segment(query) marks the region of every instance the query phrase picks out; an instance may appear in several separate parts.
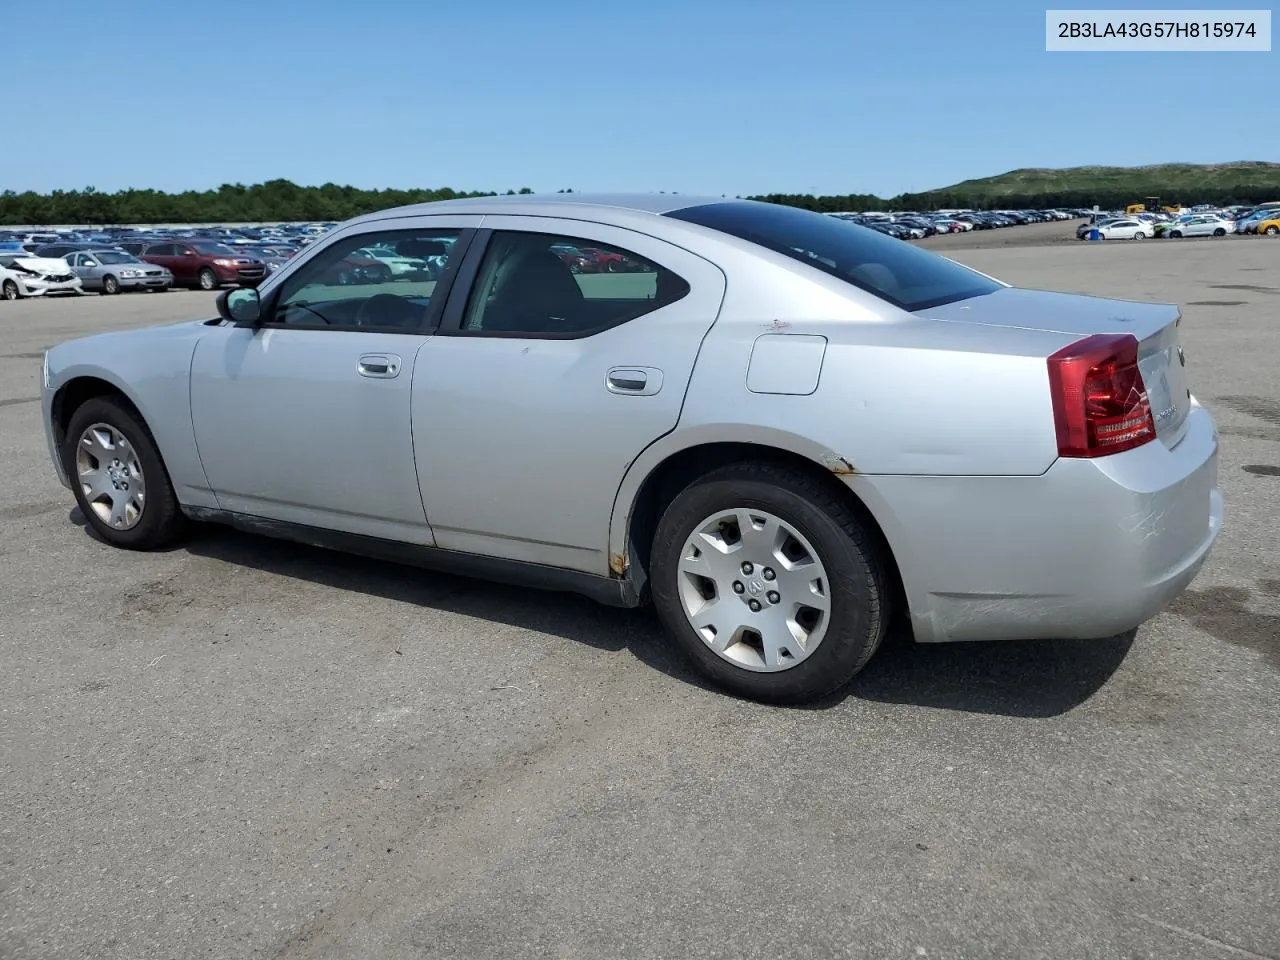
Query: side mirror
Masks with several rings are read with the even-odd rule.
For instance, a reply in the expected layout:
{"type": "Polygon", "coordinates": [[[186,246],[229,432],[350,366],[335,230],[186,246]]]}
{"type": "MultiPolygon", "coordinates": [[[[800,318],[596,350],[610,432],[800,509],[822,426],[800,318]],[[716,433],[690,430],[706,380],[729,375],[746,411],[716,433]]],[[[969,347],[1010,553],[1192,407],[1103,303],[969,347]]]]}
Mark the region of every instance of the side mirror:
{"type": "Polygon", "coordinates": [[[216,303],[219,315],[237,326],[255,328],[262,322],[262,310],[260,294],[256,288],[241,287],[223,291],[218,295],[216,303]]]}

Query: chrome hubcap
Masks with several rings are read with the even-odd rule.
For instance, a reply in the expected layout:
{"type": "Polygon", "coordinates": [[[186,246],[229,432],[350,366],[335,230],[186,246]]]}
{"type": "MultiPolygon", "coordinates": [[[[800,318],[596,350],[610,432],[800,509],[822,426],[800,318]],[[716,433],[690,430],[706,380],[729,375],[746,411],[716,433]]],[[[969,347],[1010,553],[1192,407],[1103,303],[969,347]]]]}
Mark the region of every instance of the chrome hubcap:
{"type": "Polygon", "coordinates": [[[750,507],[721,511],[703,520],[684,544],[679,565],[679,595],[686,617],[705,644],[718,656],[740,667],[757,672],[777,672],[795,667],[813,654],[826,632],[830,617],[829,579],[814,547],[792,526],[771,513],[750,507]]]}
{"type": "Polygon", "coordinates": [[[112,426],[100,423],[91,426],[82,433],[77,447],[76,472],[86,502],[102,522],[116,530],[130,530],[140,521],[145,505],[145,480],[138,455],[125,436],[112,426]]]}

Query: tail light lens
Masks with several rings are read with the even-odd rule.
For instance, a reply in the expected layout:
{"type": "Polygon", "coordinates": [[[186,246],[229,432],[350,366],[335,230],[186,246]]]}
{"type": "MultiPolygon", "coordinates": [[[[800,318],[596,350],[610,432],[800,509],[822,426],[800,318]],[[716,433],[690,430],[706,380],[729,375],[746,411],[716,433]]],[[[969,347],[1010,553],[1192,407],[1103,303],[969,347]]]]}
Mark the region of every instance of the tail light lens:
{"type": "Polygon", "coordinates": [[[1155,438],[1156,429],[1145,386],[1138,364],[1138,341],[1133,335],[1097,334],[1076,342],[1051,355],[1047,361],[1059,453],[1061,457],[1088,458],[1108,455],[1135,448],[1155,438]]]}

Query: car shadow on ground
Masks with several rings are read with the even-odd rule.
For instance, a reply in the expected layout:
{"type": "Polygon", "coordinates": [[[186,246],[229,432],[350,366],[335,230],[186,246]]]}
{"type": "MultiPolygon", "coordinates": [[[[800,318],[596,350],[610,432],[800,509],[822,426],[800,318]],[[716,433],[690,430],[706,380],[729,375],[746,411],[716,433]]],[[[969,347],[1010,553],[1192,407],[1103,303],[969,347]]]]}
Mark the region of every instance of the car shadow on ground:
{"type": "MultiPolygon", "coordinates": [[[[627,651],[655,670],[703,689],[712,689],[667,640],[651,608],[628,610],[604,606],[582,597],[502,585],[374,560],[222,528],[201,526],[179,549],[199,556],[291,578],[541,632],[608,651],[627,651]]],[[[1086,701],[1103,686],[1124,660],[1136,631],[1112,638],[1087,641],[1015,641],[928,645],[913,643],[901,618],[874,658],[849,686],[805,709],[826,710],[853,699],[1027,718],[1047,718],[1061,715],[1086,701]]],[[[72,522],[83,522],[75,510],[72,522]]]]}

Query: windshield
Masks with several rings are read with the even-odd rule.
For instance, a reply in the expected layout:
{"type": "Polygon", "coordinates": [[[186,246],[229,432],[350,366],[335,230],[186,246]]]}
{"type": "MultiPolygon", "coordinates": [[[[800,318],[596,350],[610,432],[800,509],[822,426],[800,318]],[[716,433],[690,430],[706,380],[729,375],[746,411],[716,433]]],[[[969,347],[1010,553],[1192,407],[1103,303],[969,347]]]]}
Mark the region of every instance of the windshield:
{"type": "Polygon", "coordinates": [[[229,247],[221,243],[201,242],[191,244],[200,254],[223,256],[237,256],[238,254],[229,247]]]}
{"type": "Polygon", "coordinates": [[[95,251],[91,254],[102,264],[112,264],[135,263],[140,262],[134,256],[125,253],[110,251],[95,251]]]}
{"type": "Polygon", "coordinates": [[[797,208],[751,201],[726,201],[669,212],[666,216],[714,229],[783,254],[847,282],[905,310],[913,311],[995,292],[1001,285],[963,266],[872,229],[797,208]]]}

